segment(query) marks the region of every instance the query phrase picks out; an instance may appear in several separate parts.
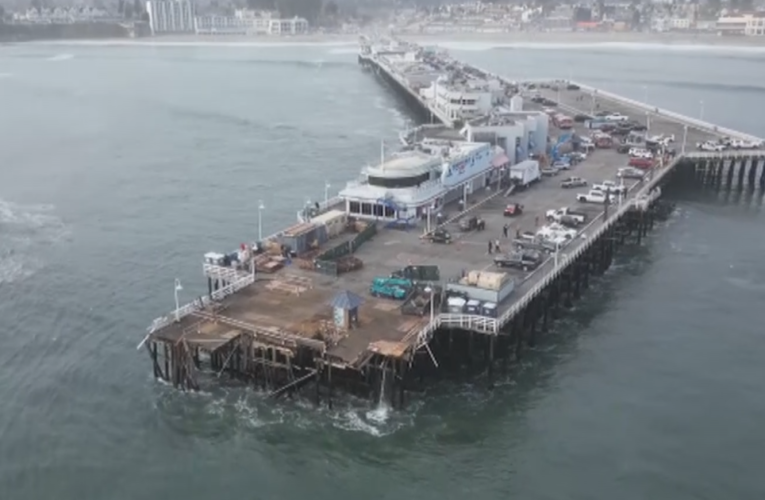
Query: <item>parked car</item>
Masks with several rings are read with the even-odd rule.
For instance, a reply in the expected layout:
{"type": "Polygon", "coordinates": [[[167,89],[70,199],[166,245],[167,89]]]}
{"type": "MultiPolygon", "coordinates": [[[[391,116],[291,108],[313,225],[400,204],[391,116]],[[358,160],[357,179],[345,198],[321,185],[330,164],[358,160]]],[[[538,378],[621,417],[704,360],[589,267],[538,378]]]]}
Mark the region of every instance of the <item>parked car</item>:
{"type": "Polygon", "coordinates": [[[617,177],[625,179],[643,179],[645,175],[644,171],[634,167],[623,167],[618,169],[617,173],[617,177]]]}
{"type": "Polygon", "coordinates": [[[575,114],[573,118],[575,122],[579,123],[583,123],[593,118],[589,115],[585,114],[575,114]]]}
{"type": "Polygon", "coordinates": [[[628,152],[629,157],[653,159],[653,153],[647,149],[639,148],[630,148],[628,152]]]}
{"type": "Polygon", "coordinates": [[[641,157],[630,157],[628,164],[629,166],[638,168],[643,169],[650,169],[653,165],[653,160],[649,158],[641,157]]]}
{"type": "Polygon", "coordinates": [[[543,176],[549,177],[557,175],[559,173],[559,169],[556,167],[551,166],[547,167],[544,167],[540,169],[540,174],[543,176]]]}
{"type": "Polygon", "coordinates": [[[606,114],[604,117],[605,120],[615,122],[625,122],[630,120],[630,117],[626,115],[616,112],[612,112],[614,113],[606,114]]]}
{"type": "Polygon", "coordinates": [[[471,217],[466,217],[460,220],[459,224],[460,230],[465,231],[470,231],[475,230],[480,231],[485,229],[485,221],[477,216],[469,216],[471,217]]]}
{"type": "Polygon", "coordinates": [[[519,204],[515,203],[514,204],[510,204],[505,207],[503,214],[506,217],[512,217],[520,215],[523,213],[523,206],[519,204]]]}
{"type": "Polygon", "coordinates": [[[627,191],[627,186],[622,184],[618,184],[610,180],[606,180],[598,184],[594,184],[592,187],[593,190],[603,191],[606,192],[620,194],[625,194],[627,191]]]}
{"type": "Polygon", "coordinates": [[[446,230],[442,228],[438,228],[429,235],[428,238],[432,243],[449,244],[453,241],[450,233],[446,230]]]}
{"type": "Polygon", "coordinates": [[[561,187],[566,189],[578,187],[587,186],[588,182],[584,179],[580,177],[568,177],[561,182],[561,187]]]}
{"type": "Polygon", "coordinates": [[[587,193],[583,193],[577,194],[577,201],[584,203],[598,203],[603,204],[606,200],[607,196],[610,203],[616,201],[616,197],[612,194],[606,194],[605,192],[596,190],[592,190],[587,193]]]}
{"type": "Polygon", "coordinates": [[[583,212],[572,210],[566,207],[564,207],[560,209],[551,209],[546,212],[546,220],[553,222],[563,222],[560,220],[566,217],[573,219],[576,223],[575,225],[581,224],[585,222],[588,216],[583,212]]]}
{"type": "Polygon", "coordinates": [[[577,91],[575,90],[580,90],[580,86],[577,85],[572,83],[569,83],[566,88],[568,89],[566,90],[572,90],[577,91]]]}
{"type": "Polygon", "coordinates": [[[499,267],[520,269],[526,271],[536,269],[544,260],[543,254],[541,252],[532,250],[520,250],[495,257],[494,260],[495,265],[499,267]]]}

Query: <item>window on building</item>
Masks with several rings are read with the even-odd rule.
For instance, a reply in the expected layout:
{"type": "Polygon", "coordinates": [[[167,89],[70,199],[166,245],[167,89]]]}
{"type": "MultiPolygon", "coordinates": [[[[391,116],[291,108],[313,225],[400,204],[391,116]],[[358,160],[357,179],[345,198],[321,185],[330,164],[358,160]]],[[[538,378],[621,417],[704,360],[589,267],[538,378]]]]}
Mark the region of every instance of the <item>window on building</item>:
{"type": "Polygon", "coordinates": [[[349,204],[349,209],[350,213],[358,214],[362,212],[361,211],[360,203],[356,201],[350,201],[349,204]]]}
{"type": "Polygon", "coordinates": [[[391,178],[368,176],[368,181],[371,186],[390,188],[404,188],[417,186],[429,179],[430,174],[427,172],[416,176],[401,178],[391,178]]]}
{"type": "Polygon", "coordinates": [[[361,206],[361,214],[364,215],[372,215],[372,205],[368,203],[362,203],[361,206]]]}

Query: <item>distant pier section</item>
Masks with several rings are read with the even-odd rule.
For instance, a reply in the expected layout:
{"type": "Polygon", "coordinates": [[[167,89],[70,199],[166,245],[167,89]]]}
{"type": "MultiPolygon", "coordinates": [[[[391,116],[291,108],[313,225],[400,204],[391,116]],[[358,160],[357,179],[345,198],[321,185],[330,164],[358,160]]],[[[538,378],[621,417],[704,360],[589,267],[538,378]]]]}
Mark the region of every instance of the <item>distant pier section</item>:
{"type": "Polygon", "coordinates": [[[326,201],[301,207],[295,224],[269,236],[247,235],[239,250],[206,253],[201,267],[208,285],[193,302],[181,306],[182,287],[176,286],[176,309],[154,321],[138,348],[148,351],[154,375],[182,389],[195,390],[225,374],[277,397],[301,392],[331,406],[337,391],[348,392],[401,408],[409,395],[448,371],[482,376],[490,388],[496,371],[518,360],[611,264],[621,247],[641,244],[650,230],[673,209],[665,194],[677,188],[700,187],[760,203],[765,189],[765,153],[761,139],[566,80],[516,81],[459,63],[445,53],[395,41],[362,39],[358,62],[377,76],[422,119],[422,125],[401,133],[402,150],[384,155],[379,164],[362,168],[360,178],[347,183],[337,194],[315,193],[326,201]]]}

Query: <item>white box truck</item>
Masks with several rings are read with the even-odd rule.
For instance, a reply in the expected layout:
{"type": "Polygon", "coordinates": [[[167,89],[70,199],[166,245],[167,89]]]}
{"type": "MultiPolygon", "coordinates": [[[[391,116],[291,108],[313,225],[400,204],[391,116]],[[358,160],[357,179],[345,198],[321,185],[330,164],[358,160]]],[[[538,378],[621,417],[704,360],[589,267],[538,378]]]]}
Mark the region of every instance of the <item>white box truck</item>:
{"type": "Polygon", "coordinates": [[[540,174],[539,162],[535,160],[525,160],[510,167],[510,178],[520,187],[526,187],[530,184],[540,179],[541,173],[540,174]]]}

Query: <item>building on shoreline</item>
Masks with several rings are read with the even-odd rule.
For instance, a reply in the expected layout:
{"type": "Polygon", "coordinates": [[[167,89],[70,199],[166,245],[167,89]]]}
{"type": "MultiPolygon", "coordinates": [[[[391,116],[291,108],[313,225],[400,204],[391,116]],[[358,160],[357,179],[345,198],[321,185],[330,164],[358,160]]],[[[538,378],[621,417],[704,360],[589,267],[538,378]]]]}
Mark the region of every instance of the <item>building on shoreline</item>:
{"type": "Polygon", "coordinates": [[[149,17],[149,24],[152,35],[162,33],[193,33],[195,28],[194,17],[194,4],[187,0],[148,0],[146,3],[146,11],[149,17]]]}
{"type": "Polygon", "coordinates": [[[233,16],[215,15],[203,15],[194,17],[194,30],[196,34],[205,35],[298,35],[307,33],[309,26],[307,20],[300,18],[283,19],[279,17],[278,13],[270,11],[256,11],[248,9],[237,9],[233,16]]]}

